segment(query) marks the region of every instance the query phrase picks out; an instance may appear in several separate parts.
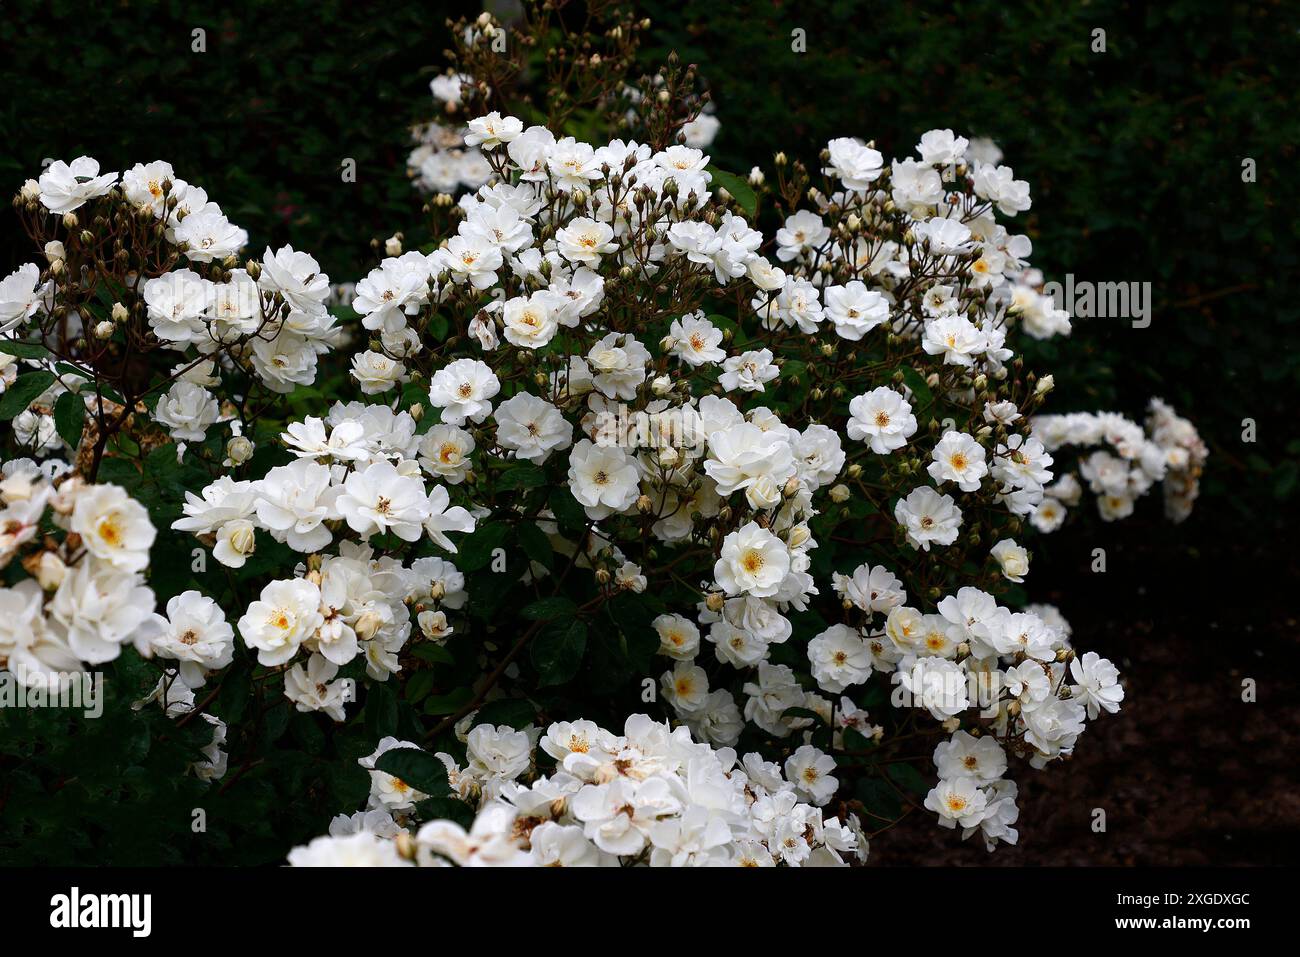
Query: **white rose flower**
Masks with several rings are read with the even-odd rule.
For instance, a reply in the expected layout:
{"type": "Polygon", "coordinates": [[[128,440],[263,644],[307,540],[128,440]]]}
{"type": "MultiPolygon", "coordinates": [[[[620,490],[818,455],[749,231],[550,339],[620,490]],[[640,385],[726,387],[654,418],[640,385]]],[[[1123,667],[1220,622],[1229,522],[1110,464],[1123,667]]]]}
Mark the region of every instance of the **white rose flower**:
{"type": "Polygon", "coordinates": [[[905,529],[908,542],[915,548],[928,551],[931,544],[948,545],[955,541],[962,522],[962,515],[951,496],[941,495],[928,486],[920,486],[898,501],[895,507],[895,518],[905,529]]]}
{"type": "Polygon", "coordinates": [[[501,447],[515,452],[518,458],[542,464],[553,450],[568,448],[572,442],[573,427],[553,404],[522,391],[501,404],[494,413],[497,424],[497,442],[501,447]]]}
{"type": "Polygon", "coordinates": [[[314,636],[324,622],[320,609],[321,593],[316,585],[304,579],[275,580],[264,587],[258,600],[253,601],[238,623],[238,629],[246,644],[257,651],[260,665],[271,667],[289,662],[303,643],[314,636]]]}
{"type": "Polygon", "coordinates": [[[766,597],[776,594],[790,569],[790,554],[785,543],[755,522],[750,522],[739,529],[728,534],[723,542],[720,556],[714,566],[714,577],[728,595],[748,594],[757,597],[766,597]]]}
{"type": "Polygon", "coordinates": [[[850,439],[867,442],[872,451],[878,454],[888,454],[906,445],[908,439],[916,432],[917,424],[910,404],[896,391],[887,387],[878,387],[870,392],[856,397],[849,404],[850,418],[845,428],[850,439]]]}
{"type": "Polygon", "coordinates": [[[220,415],[218,403],[212,394],[197,384],[182,379],[175,382],[166,394],[159,399],[154,411],[154,419],[167,428],[172,438],[178,441],[202,441],[205,437],[207,428],[216,422],[220,415]]]}
{"type": "Polygon", "coordinates": [[[491,413],[492,407],[491,399],[500,391],[500,380],[483,361],[465,358],[454,361],[433,375],[430,388],[430,402],[442,410],[442,422],[452,425],[462,425],[468,420],[477,424],[481,422],[491,413]]]}
{"type": "Polygon", "coordinates": [[[206,682],[206,672],[226,667],[233,660],[234,632],[216,602],[195,590],[188,590],[168,600],[166,614],[167,624],[163,631],[152,639],[152,649],[155,655],[178,660],[180,677],[189,688],[198,688],[206,682]]]}
{"type": "Polygon", "coordinates": [[[52,213],[61,215],[76,210],[89,200],[107,194],[117,181],[119,175],[115,172],[100,174],[99,162],[89,156],[80,156],[70,163],[60,160],[52,162],[39,177],[39,201],[52,213]]]}
{"type": "Polygon", "coordinates": [[[149,563],[149,551],[157,535],[145,507],[131,497],[119,486],[106,484],[85,487],[78,491],[70,520],[70,530],[81,537],[83,545],[91,555],[122,571],[135,572],[143,570],[149,563]]]}

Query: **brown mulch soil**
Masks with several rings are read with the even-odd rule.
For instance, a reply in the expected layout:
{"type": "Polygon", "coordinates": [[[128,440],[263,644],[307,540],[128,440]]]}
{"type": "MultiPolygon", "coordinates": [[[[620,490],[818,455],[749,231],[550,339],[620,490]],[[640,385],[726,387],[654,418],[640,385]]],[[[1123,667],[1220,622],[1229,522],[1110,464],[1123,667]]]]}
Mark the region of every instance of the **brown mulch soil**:
{"type": "Polygon", "coordinates": [[[1276,542],[1196,549],[1153,527],[1148,539],[1108,543],[1108,571],[1102,576],[1089,571],[1090,535],[1052,544],[1052,554],[1039,557],[1027,582],[1069,583],[1054,595],[1030,594],[1056,603],[1073,625],[1075,646],[1111,657],[1122,670],[1127,697],[1119,715],[1102,715],[1080,739],[1073,759],[1037,772],[1024,765],[1013,772],[1020,786],[1020,844],[988,853],[977,836],[963,843],[958,832],[938,828],[931,813],[919,808],[872,843],[872,865],[1276,865],[1300,862],[1300,681],[1298,671],[1300,588],[1293,570],[1275,565],[1276,542]],[[1242,702],[1242,680],[1256,680],[1257,701],[1242,702]],[[1092,831],[1094,807],[1106,810],[1106,832],[1092,831]]]}

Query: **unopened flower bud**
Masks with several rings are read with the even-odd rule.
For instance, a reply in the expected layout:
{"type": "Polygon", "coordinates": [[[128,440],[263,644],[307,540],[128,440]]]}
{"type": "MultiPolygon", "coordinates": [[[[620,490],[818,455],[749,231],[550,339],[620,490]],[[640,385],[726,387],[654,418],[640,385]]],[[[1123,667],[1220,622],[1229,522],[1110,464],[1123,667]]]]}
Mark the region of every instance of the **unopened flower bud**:
{"type": "Polygon", "coordinates": [[[232,437],[226,445],[226,455],[232,465],[237,466],[241,465],[250,459],[254,451],[254,443],[246,437],[241,435],[232,437]]]}
{"type": "Polygon", "coordinates": [[[851,495],[850,489],[845,485],[841,483],[834,486],[830,489],[829,494],[832,501],[838,504],[848,501],[851,495]]]}
{"type": "Polygon", "coordinates": [[[114,329],[114,324],[108,320],[102,320],[96,324],[93,331],[95,338],[102,340],[106,340],[112,336],[114,329]]]}
{"type": "Polygon", "coordinates": [[[399,233],[387,239],[385,243],[385,254],[390,257],[399,257],[402,253],[402,242],[399,233]]]}
{"type": "Polygon", "coordinates": [[[57,590],[67,573],[67,567],[63,560],[55,553],[47,551],[41,554],[32,573],[42,589],[48,592],[57,590]]]}
{"type": "Polygon", "coordinates": [[[120,302],[115,302],[111,311],[111,318],[114,323],[124,323],[129,317],[129,313],[126,307],[120,302]]]}
{"type": "Polygon", "coordinates": [[[373,638],[382,624],[381,616],[372,611],[368,611],[359,616],[354,626],[354,630],[358,638],[365,640],[369,640],[373,638]]]}
{"type": "Polygon", "coordinates": [[[720,592],[711,592],[706,597],[706,606],[712,613],[719,613],[723,609],[725,602],[725,596],[720,592]]]}
{"type": "Polygon", "coordinates": [[[751,186],[757,187],[762,186],[765,180],[764,172],[757,166],[753,166],[748,176],[748,181],[751,186]]]}

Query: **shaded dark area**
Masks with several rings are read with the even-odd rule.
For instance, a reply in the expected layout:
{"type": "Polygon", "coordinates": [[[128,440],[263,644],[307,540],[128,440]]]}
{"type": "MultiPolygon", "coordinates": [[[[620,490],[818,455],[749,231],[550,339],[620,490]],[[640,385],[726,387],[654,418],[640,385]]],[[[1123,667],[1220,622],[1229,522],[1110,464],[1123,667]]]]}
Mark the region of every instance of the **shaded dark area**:
{"type": "MultiPolygon", "coordinates": [[[[204,188],[230,219],[250,232],[249,253],[287,243],[312,252],[335,280],[355,280],[370,260],[370,238],[383,239],[418,217],[422,202],[405,177],[410,123],[431,119],[430,81],[443,67],[447,19],[482,9],[471,2],[388,4],[364,0],[325,0],[313,4],[262,3],[209,6],[168,0],[90,4],[66,1],[14,0],[0,19],[0,183],[7,200],[26,178],[38,176],[44,160],[93,155],[105,171],[129,169],[134,163],[166,159],[183,179],[204,188]],[[340,172],[344,159],[356,161],[356,182],[345,183],[340,172]]],[[[0,235],[0,262],[4,275],[32,255],[9,214],[0,235]]]]}
{"type": "Polygon", "coordinates": [[[1028,768],[1015,775],[1021,789],[1021,844],[988,854],[976,836],[962,844],[957,832],[939,830],[927,811],[916,811],[872,845],[875,864],[1043,865],[1279,865],[1300,862],[1300,791],[1296,787],[1295,755],[1300,746],[1300,684],[1293,664],[1300,646],[1295,596],[1300,580],[1295,568],[1274,560],[1274,540],[1225,541],[1212,548],[1195,546],[1197,518],[1173,530],[1152,520],[1098,527],[1094,532],[1057,535],[1049,552],[1040,543],[1032,575],[1057,586],[1047,597],[1058,603],[1072,624],[1077,644],[1113,658],[1124,674],[1126,699],[1119,715],[1102,715],[1081,737],[1075,758],[1035,773],[1028,768]],[[1092,548],[1107,549],[1107,573],[1090,572],[1092,548]],[[1106,810],[1106,832],[1093,832],[1094,808],[1106,810]],[[1256,702],[1242,702],[1244,679],[1256,682],[1256,702]]]}

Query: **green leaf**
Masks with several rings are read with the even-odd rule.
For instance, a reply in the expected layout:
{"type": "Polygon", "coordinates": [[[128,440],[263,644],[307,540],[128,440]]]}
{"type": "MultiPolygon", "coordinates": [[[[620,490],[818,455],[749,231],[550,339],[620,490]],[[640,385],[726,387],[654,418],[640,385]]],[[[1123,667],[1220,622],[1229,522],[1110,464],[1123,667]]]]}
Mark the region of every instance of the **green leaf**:
{"type": "Polygon", "coordinates": [[[565,623],[556,623],[543,630],[533,639],[531,647],[531,658],[539,676],[539,686],[543,687],[565,683],[575,675],[581,663],[587,640],[587,627],[582,621],[575,619],[565,623]]]}
{"type": "Polygon", "coordinates": [[[444,647],[431,642],[426,642],[414,646],[411,651],[412,655],[426,661],[439,664],[454,664],[454,659],[450,652],[444,647]]]}
{"type": "Polygon", "coordinates": [[[741,346],[747,343],[748,338],[738,322],[730,317],[717,314],[710,314],[707,318],[711,323],[724,331],[731,331],[735,346],[741,346]]]}
{"type": "Polygon", "coordinates": [[[226,674],[221,683],[218,698],[219,712],[223,718],[232,725],[239,722],[250,699],[252,691],[252,676],[250,668],[242,662],[234,665],[226,674]]]}
{"type": "Polygon", "coordinates": [[[855,793],[872,819],[869,823],[875,825],[897,819],[901,812],[902,804],[896,792],[887,782],[874,777],[862,777],[857,784],[855,793]]]}
{"type": "Polygon", "coordinates": [[[845,727],[843,733],[843,738],[845,749],[853,751],[865,751],[870,750],[876,747],[878,742],[873,738],[868,738],[852,727],[845,727]]]}
{"type": "Polygon", "coordinates": [[[757,210],[757,196],[746,180],[738,175],[721,170],[711,164],[707,169],[712,174],[714,187],[720,187],[726,189],[752,220],[757,210]]]}
{"type": "Polygon", "coordinates": [[[79,444],[82,436],[86,414],[84,399],[70,391],[60,396],[55,405],[54,415],[57,431],[67,444],[75,450],[79,444]]]}
{"type": "Polygon", "coordinates": [[[562,596],[555,596],[541,599],[526,606],[520,613],[523,618],[533,620],[548,621],[559,618],[572,618],[577,611],[577,606],[569,598],[562,596]]]}
{"type": "MultiPolygon", "coordinates": [[[[55,364],[55,370],[62,376],[72,375],[89,381],[93,381],[93,376],[87,371],[79,368],[67,362],[59,362],[55,364]]],[[[112,398],[116,401],[115,394],[111,394],[108,390],[104,390],[105,397],[112,398]]]]}
{"type": "Polygon", "coordinates": [[[917,794],[925,794],[930,789],[926,780],[915,767],[905,763],[897,763],[889,766],[887,772],[888,776],[901,788],[917,794]]]}
{"type": "Polygon", "coordinates": [[[497,483],[498,489],[507,490],[542,487],[547,484],[548,479],[544,470],[538,467],[530,465],[521,465],[509,469],[502,474],[497,483]]]}
{"type": "Polygon", "coordinates": [[[377,739],[391,734],[395,731],[398,719],[396,694],[385,684],[375,682],[369,686],[364,711],[365,727],[370,736],[377,739]]]}
{"type": "Polygon", "coordinates": [[[605,605],[621,637],[621,651],[634,671],[643,672],[650,668],[654,656],[658,650],[661,641],[651,625],[656,615],[646,595],[639,595],[629,592],[621,592],[605,605]]]}
{"type": "Polygon", "coordinates": [[[417,703],[431,692],[435,680],[435,676],[432,670],[425,669],[411,673],[404,684],[403,695],[406,701],[413,703],[417,703]]]}
{"type": "Polygon", "coordinates": [[[502,522],[494,522],[483,525],[461,541],[455,564],[463,571],[475,571],[488,565],[492,558],[492,552],[503,545],[510,532],[510,526],[502,522]]]}
{"type": "Polygon", "coordinates": [[[554,552],[548,536],[536,525],[528,522],[524,522],[516,526],[516,536],[520,545],[530,560],[538,563],[548,568],[552,567],[554,552]]]}
{"type": "Polygon", "coordinates": [[[475,817],[474,809],[463,801],[452,797],[433,797],[415,804],[415,811],[420,820],[425,821],[447,819],[459,824],[466,830],[470,828],[475,817]]]}
{"type": "Polygon", "coordinates": [[[414,748],[394,747],[383,754],[376,760],[376,768],[399,779],[415,789],[433,797],[447,796],[449,789],[446,766],[439,759],[429,752],[414,748]]]}
{"type": "Polygon", "coordinates": [[[0,341],[0,353],[11,355],[25,359],[41,359],[50,356],[49,351],[42,344],[19,342],[5,339],[0,341]]]}
{"type": "Polygon", "coordinates": [[[914,407],[914,411],[930,405],[933,400],[932,393],[925,379],[917,370],[909,366],[904,366],[901,371],[904,382],[911,390],[916,401],[912,403],[914,407]]]}
{"type": "Polygon", "coordinates": [[[0,420],[10,420],[25,411],[31,403],[55,381],[55,376],[52,372],[41,370],[19,376],[0,398],[0,420]]]}
{"type": "Polygon", "coordinates": [[[432,695],[425,700],[422,711],[429,715],[443,715],[455,713],[470,702],[473,696],[471,689],[467,687],[462,687],[443,695],[432,695]]]}
{"type": "Polygon", "coordinates": [[[587,521],[586,513],[584,509],[566,488],[557,485],[550,494],[549,503],[552,511],[562,532],[568,537],[575,538],[585,529],[587,521]]]}
{"type": "Polygon", "coordinates": [[[507,725],[516,730],[521,730],[536,722],[536,712],[532,704],[522,699],[499,699],[483,706],[475,715],[475,724],[507,725]]]}
{"type": "Polygon", "coordinates": [[[782,711],[781,715],[783,718],[792,719],[801,718],[810,719],[819,724],[821,723],[821,718],[816,712],[804,707],[790,707],[782,711]]]}

